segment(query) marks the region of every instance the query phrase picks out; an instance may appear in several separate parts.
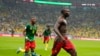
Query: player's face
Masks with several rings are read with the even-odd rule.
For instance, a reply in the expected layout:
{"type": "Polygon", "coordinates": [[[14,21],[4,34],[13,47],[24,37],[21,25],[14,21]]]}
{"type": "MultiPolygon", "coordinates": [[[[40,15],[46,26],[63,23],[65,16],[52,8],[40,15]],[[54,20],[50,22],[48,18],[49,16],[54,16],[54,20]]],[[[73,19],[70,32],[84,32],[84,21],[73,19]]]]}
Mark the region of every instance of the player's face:
{"type": "Polygon", "coordinates": [[[34,18],[33,19],[32,17],[31,22],[33,26],[36,22],[36,19],[34,18]]]}
{"type": "Polygon", "coordinates": [[[70,12],[68,9],[64,10],[63,16],[64,15],[65,17],[69,17],[70,12]]]}
{"type": "Polygon", "coordinates": [[[47,29],[50,30],[50,26],[47,26],[47,29]]]}

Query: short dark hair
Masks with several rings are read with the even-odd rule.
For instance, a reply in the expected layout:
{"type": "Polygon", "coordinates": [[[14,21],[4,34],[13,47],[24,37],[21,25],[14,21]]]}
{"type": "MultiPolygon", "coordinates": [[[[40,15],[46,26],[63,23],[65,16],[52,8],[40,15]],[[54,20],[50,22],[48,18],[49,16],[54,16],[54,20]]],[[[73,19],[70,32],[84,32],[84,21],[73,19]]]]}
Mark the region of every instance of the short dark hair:
{"type": "Polygon", "coordinates": [[[61,14],[63,14],[65,10],[66,9],[62,9],[61,12],[61,14]]]}
{"type": "Polygon", "coordinates": [[[66,10],[70,10],[68,9],[62,9],[61,11],[62,15],[66,10]]]}

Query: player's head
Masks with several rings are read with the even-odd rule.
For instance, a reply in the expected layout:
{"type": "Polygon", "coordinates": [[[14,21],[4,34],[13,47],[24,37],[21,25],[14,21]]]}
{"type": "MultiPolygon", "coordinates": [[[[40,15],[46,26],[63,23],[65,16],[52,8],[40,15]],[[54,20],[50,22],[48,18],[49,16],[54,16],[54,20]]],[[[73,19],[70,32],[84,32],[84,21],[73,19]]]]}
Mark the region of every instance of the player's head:
{"type": "Polygon", "coordinates": [[[36,19],[37,18],[33,17],[31,19],[31,23],[33,26],[36,22],[36,19]]]}
{"type": "Polygon", "coordinates": [[[47,29],[50,29],[50,25],[46,25],[47,29]]]}
{"type": "Polygon", "coordinates": [[[70,11],[69,9],[63,9],[62,8],[61,13],[64,17],[69,17],[70,11]]]}

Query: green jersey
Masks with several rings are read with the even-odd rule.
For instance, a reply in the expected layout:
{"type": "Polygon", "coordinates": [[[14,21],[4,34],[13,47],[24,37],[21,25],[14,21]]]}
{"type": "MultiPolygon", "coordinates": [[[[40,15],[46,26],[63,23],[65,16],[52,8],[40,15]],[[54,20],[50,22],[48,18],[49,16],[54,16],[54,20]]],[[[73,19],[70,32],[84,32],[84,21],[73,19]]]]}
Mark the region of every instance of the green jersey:
{"type": "Polygon", "coordinates": [[[37,26],[35,25],[28,24],[27,26],[26,24],[26,37],[31,41],[35,40],[34,39],[34,35],[35,35],[37,30],[37,26]]]}
{"type": "Polygon", "coordinates": [[[44,36],[50,36],[51,32],[50,30],[46,29],[43,33],[44,36]]]}

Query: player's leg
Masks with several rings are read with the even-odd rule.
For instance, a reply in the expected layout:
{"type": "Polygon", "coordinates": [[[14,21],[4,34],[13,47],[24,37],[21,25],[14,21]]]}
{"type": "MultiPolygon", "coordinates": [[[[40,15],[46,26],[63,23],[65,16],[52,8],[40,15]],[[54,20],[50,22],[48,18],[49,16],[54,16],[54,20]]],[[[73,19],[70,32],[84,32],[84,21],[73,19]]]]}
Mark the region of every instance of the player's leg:
{"type": "Polygon", "coordinates": [[[50,37],[48,35],[46,43],[49,43],[50,37]]]}
{"type": "Polygon", "coordinates": [[[25,41],[25,52],[24,56],[29,56],[29,52],[30,46],[30,41],[25,41]]]}
{"type": "Polygon", "coordinates": [[[29,52],[28,54],[29,51],[25,51],[25,52],[24,56],[29,56],[29,52]]]}
{"type": "Polygon", "coordinates": [[[48,48],[48,43],[45,43],[45,50],[49,49],[48,48]]]}
{"type": "Polygon", "coordinates": [[[52,49],[52,53],[51,56],[57,56],[57,55],[61,49],[62,45],[62,43],[58,42],[55,41],[52,49]]]}
{"type": "Polygon", "coordinates": [[[36,53],[35,53],[33,48],[31,48],[31,56],[36,56],[36,53]]]}
{"type": "Polygon", "coordinates": [[[25,51],[25,49],[20,49],[20,51],[24,53],[25,51]]]}
{"type": "Polygon", "coordinates": [[[43,43],[45,44],[45,48],[44,46],[45,50],[47,50],[47,46],[48,46],[47,42],[47,38],[48,37],[44,36],[43,43]]]}
{"type": "Polygon", "coordinates": [[[25,50],[26,49],[24,49],[20,47],[19,49],[18,47],[17,54],[20,54],[18,53],[23,52],[24,54],[25,50]]]}
{"type": "Polygon", "coordinates": [[[34,50],[36,46],[35,41],[32,41],[31,44],[30,49],[31,47],[31,54],[32,56],[36,56],[36,52],[35,54],[34,50]]]}
{"type": "Polygon", "coordinates": [[[45,40],[45,50],[49,49],[48,48],[49,37],[47,36],[45,40]]]}
{"type": "Polygon", "coordinates": [[[64,45],[63,47],[64,51],[65,49],[67,53],[68,52],[71,56],[77,56],[77,54],[73,45],[70,40],[67,39],[63,45],[64,45]]]}
{"type": "Polygon", "coordinates": [[[11,33],[11,37],[14,37],[14,33],[11,33]]]}
{"type": "Polygon", "coordinates": [[[70,49],[66,51],[72,56],[77,56],[77,54],[75,50],[76,49],[70,49]]]}
{"type": "Polygon", "coordinates": [[[45,36],[44,38],[43,36],[43,42],[45,45],[46,40],[45,36]]]}

